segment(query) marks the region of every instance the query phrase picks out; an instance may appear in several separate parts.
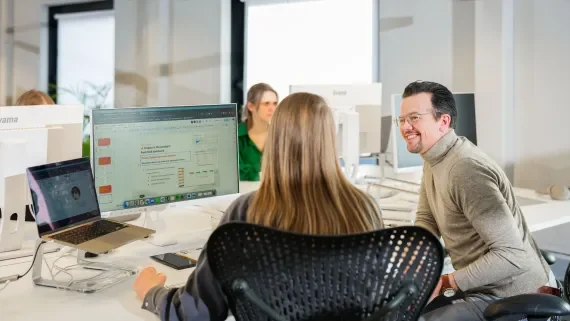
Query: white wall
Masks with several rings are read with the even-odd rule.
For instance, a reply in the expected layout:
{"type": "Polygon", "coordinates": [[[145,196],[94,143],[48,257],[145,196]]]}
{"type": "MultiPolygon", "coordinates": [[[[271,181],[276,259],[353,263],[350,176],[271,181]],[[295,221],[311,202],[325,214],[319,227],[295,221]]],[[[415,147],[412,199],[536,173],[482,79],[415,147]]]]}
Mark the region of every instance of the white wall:
{"type": "Polygon", "coordinates": [[[115,85],[116,102],[118,107],[157,105],[203,104],[229,102],[230,92],[230,46],[231,42],[230,29],[231,13],[229,0],[158,1],[150,0],[138,0],[136,1],[115,1],[116,49],[115,66],[116,70],[115,85]]]}
{"type": "Polygon", "coordinates": [[[476,114],[478,126],[478,145],[505,170],[508,177],[513,181],[513,174],[515,147],[514,123],[513,62],[513,0],[481,0],[476,3],[475,29],[476,33],[475,60],[476,69],[475,74],[476,114]]]}
{"type": "Polygon", "coordinates": [[[570,187],[570,130],[570,103],[568,99],[568,92],[570,88],[570,18],[570,1],[564,0],[517,0],[515,4],[515,71],[516,133],[517,141],[515,175],[517,185],[522,187],[541,188],[553,184],[559,184],[570,187]]]}
{"type": "Polygon", "coordinates": [[[406,0],[380,0],[380,78],[383,85],[383,101],[384,111],[389,110],[391,94],[401,94],[408,83],[417,80],[430,80],[451,87],[453,78],[452,68],[453,64],[452,53],[452,1],[446,0],[406,0]]]}

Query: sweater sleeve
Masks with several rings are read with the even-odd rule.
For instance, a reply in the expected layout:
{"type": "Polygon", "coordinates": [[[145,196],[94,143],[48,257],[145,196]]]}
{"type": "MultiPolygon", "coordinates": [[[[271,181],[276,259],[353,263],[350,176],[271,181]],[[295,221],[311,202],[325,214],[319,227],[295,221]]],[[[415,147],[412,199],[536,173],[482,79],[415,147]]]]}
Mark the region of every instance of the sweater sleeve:
{"type": "Polygon", "coordinates": [[[488,248],[488,252],[475,261],[464,268],[454,272],[454,278],[460,289],[464,291],[492,284],[523,273],[529,268],[526,263],[526,253],[524,248],[523,239],[518,229],[513,214],[508,205],[505,198],[500,189],[500,183],[503,177],[491,168],[473,159],[462,159],[450,169],[450,182],[449,186],[452,199],[462,211],[475,230],[485,243],[488,248]]]}
{"type": "MultiPolygon", "coordinates": [[[[142,308],[156,314],[164,321],[185,321],[189,320],[196,321],[208,320],[217,321],[222,321],[227,318],[229,310],[229,306],[225,296],[210,267],[206,254],[206,247],[205,245],[198,259],[197,266],[189,278],[185,286],[177,289],[169,289],[162,287],[154,287],[147,294],[144,299],[142,308]]],[[[245,221],[250,198],[252,193],[241,196],[232,203],[225,213],[220,223],[223,224],[232,221],[245,221]]]]}
{"type": "Polygon", "coordinates": [[[260,181],[259,173],[261,169],[261,163],[252,163],[246,161],[246,157],[247,153],[252,153],[251,147],[246,146],[249,139],[247,136],[239,137],[239,151],[238,155],[239,159],[239,174],[240,180],[245,181],[260,181]]]}
{"type": "Polygon", "coordinates": [[[437,224],[433,215],[427,199],[426,191],[425,186],[424,179],[422,179],[421,183],[419,196],[419,200],[416,212],[415,225],[425,228],[431,232],[439,238],[441,235],[437,224]]]}

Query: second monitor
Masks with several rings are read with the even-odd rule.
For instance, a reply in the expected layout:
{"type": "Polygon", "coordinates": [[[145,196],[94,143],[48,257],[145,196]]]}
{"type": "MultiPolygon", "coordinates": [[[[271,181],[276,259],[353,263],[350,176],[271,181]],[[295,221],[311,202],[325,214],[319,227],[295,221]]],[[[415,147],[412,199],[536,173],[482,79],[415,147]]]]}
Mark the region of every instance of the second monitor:
{"type": "Polygon", "coordinates": [[[172,203],[239,193],[239,177],[237,141],[237,109],[235,104],[219,105],[167,107],[112,109],[93,110],[92,123],[92,158],[95,183],[102,213],[121,211],[113,215],[124,214],[154,205],[167,205],[172,203]]]}

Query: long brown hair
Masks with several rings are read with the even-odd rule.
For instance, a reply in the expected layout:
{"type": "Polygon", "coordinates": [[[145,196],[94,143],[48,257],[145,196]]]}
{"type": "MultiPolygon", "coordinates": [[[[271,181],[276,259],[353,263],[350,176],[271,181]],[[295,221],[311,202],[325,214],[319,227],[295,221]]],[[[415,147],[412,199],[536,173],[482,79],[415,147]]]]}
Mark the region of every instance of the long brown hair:
{"type": "Polygon", "coordinates": [[[55,104],[52,98],[43,92],[38,90],[33,89],[26,92],[19,97],[16,102],[16,106],[21,106],[42,105],[53,105],[55,104]]]}
{"type": "Polygon", "coordinates": [[[336,130],[332,112],[322,97],[308,93],[295,93],[287,97],[278,105],[272,118],[264,151],[262,167],[262,181],[249,206],[247,218],[248,222],[306,234],[327,234],[331,235],[355,233],[378,229],[383,227],[380,211],[372,199],[348,181],[341,170],[337,156],[335,137],[336,130]]]}
{"type": "Polygon", "coordinates": [[[251,87],[248,91],[246,104],[242,107],[242,121],[245,122],[249,130],[253,125],[253,121],[250,110],[248,108],[248,103],[253,104],[258,109],[264,94],[269,91],[274,93],[278,100],[278,94],[275,89],[274,89],[269,85],[265,83],[257,83],[251,87]]]}

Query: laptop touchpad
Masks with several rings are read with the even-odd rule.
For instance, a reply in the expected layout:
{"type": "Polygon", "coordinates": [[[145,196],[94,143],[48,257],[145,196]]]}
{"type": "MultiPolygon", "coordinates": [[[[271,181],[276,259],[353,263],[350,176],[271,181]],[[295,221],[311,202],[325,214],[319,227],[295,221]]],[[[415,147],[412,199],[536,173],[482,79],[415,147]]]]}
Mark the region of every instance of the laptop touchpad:
{"type": "Polygon", "coordinates": [[[100,238],[97,240],[110,244],[114,246],[125,244],[132,241],[137,239],[132,235],[132,233],[127,232],[126,229],[125,230],[121,230],[116,232],[111,233],[100,238]]]}

